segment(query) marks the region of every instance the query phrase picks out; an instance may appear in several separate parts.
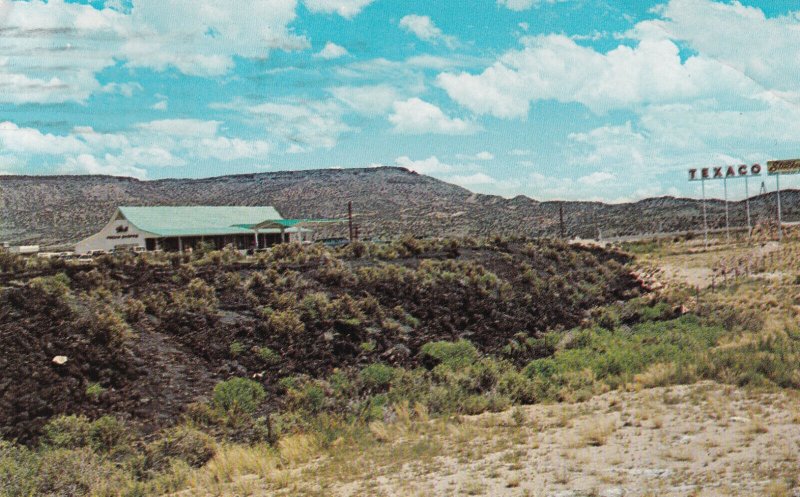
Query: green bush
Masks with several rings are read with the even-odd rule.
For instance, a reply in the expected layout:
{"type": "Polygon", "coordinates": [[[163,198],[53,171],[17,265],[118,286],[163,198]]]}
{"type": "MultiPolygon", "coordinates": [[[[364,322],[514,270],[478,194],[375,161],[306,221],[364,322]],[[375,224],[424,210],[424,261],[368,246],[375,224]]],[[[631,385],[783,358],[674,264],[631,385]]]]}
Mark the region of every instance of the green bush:
{"type": "Polygon", "coordinates": [[[421,348],[421,354],[424,362],[431,366],[441,364],[450,369],[456,370],[464,368],[474,363],[478,358],[478,352],[474,345],[466,340],[460,340],[456,342],[448,342],[444,341],[427,343],[421,348]]]}
{"type": "Polygon", "coordinates": [[[91,428],[91,423],[87,417],[74,415],[58,416],[50,420],[43,428],[42,444],[52,448],[76,449],[88,446],[90,442],[91,428]]]}
{"type": "Polygon", "coordinates": [[[109,453],[117,451],[129,449],[128,445],[131,440],[131,434],[128,428],[123,422],[112,416],[107,415],[99,418],[91,423],[90,432],[90,440],[91,446],[97,453],[109,453]]]}
{"type": "Polygon", "coordinates": [[[37,484],[36,495],[68,496],[91,495],[113,495],[114,489],[118,489],[122,486],[125,479],[113,463],[106,461],[96,454],[88,447],[76,449],[56,449],[43,452],[40,456],[37,474],[37,484]]]}
{"type": "Polygon", "coordinates": [[[0,440],[0,495],[11,497],[27,497],[36,495],[38,467],[38,459],[35,453],[25,447],[19,446],[0,440]]]}
{"type": "Polygon", "coordinates": [[[305,331],[305,325],[294,311],[288,310],[283,311],[277,311],[271,314],[268,319],[268,324],[271,331],[278,335],[290,335],[299,334],[305,331]]]}
{"type": "Polygon", "coordinates": [[[384,364],[376,363],[363,368],[360,373],[360,379],[365,388],[370,391],[380,391],[388,389],[391,382],[395,375],[395,369],[384,364]]]}
{"type": "Polygon", "coordinates": [[[243,412],[251,414],[256,411],[260,404],[266,396],[264,388],[258,383],[252,380],[244,378],[234,378],[218,383],[215,387],[213,393],[213,401],[216,406],[226,412],[243,412]]]}
{"type": "Polygon", "coordinates": [[[229,352],[232,357],[237,357],[243,353],[245,348],[243,344],[241,342],[235,341],[230,344],[229,348],[229,352]]]}
{"type": "Polygon", "coordinates": [[[140,321],[146,312],[146,305],[141,301],[134,298],[130,298],[123,304],[123,314],[126,321],[130,323],[134,323],[140,321]]]}
{"type": "Polygon", "coordinates": [[[86,416],[67,415],[51,419],[43,428],[41,444],[48,449],[76,449],[88,447],[99,453],[107,453],[119,448],[128,444],[130,440],[130,434],[125,424],[112,416],[103,416],[94,421],[90,421],[86,416]]]}
{"type": "Polygon", "coordinates": [[[172,461],[176,459],[184,462],[191,467],[201,467],[213,457],[216,451],[216,443],[212,437],[198,430],[185,426],[181,426],[164,432],[161,438],[149,444],[146,448],[146,465],[150,470],[162,471],[169,467],[172,461]]]}
{"type": "Polygon", "coordinates": [[[294,387],[289,389],[288,394],[290,401],[290,405],[294,408],[305,412],[316,413],[322,411],[326,403],[326,393],[322,386],[317,382],[313,381],[300,382],[300,383],[294,387]]]}
{"type": "Polygon", "coordinates": [[[280,354],[268,347],[260,347],[257,352],[259,357],[265,364],[270,365],[274,365],[280,362],[281,358],[280,354]]]}
{"type": "Polygon", "coordinates": [[[218,303],[216,295],[215,289],[200,278],[195,278],[190,281],[185,290],[172,292],[172,298],[176,312],[194,312],[202,314],[212,314],[216,312],[218,303]]]}
{"type": "Polygon", "coordinates": [[[86,388],[85,392],[88,397],[93,400],[97,400],[106,390],[100,384],[96,383],[92,383],[86,388]]]}
{"type": "Polygon", "coordinates": [[[0,271],[11,273],[22,271],[25,267],[25,259],[17,254],[13,254],[1,248],[0,249],[0,271]]]}

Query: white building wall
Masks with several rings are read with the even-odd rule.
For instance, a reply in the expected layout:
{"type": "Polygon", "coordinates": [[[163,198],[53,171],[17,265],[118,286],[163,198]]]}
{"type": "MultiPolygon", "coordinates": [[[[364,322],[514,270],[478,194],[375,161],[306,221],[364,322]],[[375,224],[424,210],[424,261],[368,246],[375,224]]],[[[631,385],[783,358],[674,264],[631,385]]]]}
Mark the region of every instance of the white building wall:
{"type": "Polygon", "coordinates": [[[110,251],[119,246],[134,247],[145,247],[145,239],[154,237],[156,236],[139,230],[125,219],[117,219],[115,214],[115,219],[108,223],[100,232],[85,239],[76,244],[75,252],[79,254],[84,254],[95,250],[110,251]]]}

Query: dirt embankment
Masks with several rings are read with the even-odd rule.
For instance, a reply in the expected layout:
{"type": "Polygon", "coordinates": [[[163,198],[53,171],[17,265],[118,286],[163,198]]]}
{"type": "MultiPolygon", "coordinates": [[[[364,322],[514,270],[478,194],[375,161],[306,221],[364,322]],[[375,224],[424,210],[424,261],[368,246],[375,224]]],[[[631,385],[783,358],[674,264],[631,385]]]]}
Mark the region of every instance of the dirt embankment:
{"type": "MultiPolygon", "coordinates": [[[[642,288],[623,265],[627,257],[615,252],[545,242],[463,247],[418,247],[411,241],[408,246],[385,247],[381,253],[330,253],[320,248],[287,246],[252,265],[213,259],[189,264],[184,261],[103,260],[95,265],[53,268],[34,274],[4,275],[0,306],[0,437],[32,441],[43,424],[54,415],[81,413],[94,417],[111,412],[149,431],[178,421],[187,404],[207,397],[216,382],[238,375],[260,380],[272,396],[265,410],[280,403],[279,378],[301,374],[324,377],[337,368],[358,367],[377,362],[414,367],[420,347],[428,341],[469,339],[485,352],[503,355],[510,341],[538,337],[546,330],[574,327],[596,306],[637,295],[642,288]]],[[[532,347],[508,357],[522,363],[552,352],[532,347]]]]}

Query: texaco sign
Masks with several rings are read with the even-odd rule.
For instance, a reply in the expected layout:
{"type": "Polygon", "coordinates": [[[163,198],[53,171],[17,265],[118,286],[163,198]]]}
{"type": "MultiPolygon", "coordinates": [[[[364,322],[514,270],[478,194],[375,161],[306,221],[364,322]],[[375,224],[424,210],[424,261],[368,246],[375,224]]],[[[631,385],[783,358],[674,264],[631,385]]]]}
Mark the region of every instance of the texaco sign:
{"type": "Polygon", "coordinates": [[[726,166],[705,168],[697,169],[698,168],[689,169],[689,181],[697,181],[715,179],[723,179],[736,178],[761,175],[762,170],[762,166],[758,164],[749,166],[745,165],[733,166],[726,166]]]}

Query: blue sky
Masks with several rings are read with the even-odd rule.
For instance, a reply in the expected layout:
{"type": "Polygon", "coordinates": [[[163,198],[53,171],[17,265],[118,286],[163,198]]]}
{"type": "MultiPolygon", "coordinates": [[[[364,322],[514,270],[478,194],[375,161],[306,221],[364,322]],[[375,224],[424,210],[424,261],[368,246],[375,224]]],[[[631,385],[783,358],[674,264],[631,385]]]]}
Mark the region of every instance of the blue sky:
{"type": "MultiPolygon", "coordinates": [[[[699,196],[699,184],[687,182],[686,169],[800,157],[800,9],[796,1],[630,0],[464,0],[457,2],[414,0],[82,0],[0,0],[0,174],[115,174],[151,179],[314,168],[400,165],[483,193],[550,199],[624,201],[659,195],[699,196]]],[[[730,196],[741,197],[745,185],[733,182],[730,196]]],[[[722,184],[711,182],[708,194],[721,196],[722,184]]],[[[783,184],[800,186],[793,176],[783,184]]]]}

